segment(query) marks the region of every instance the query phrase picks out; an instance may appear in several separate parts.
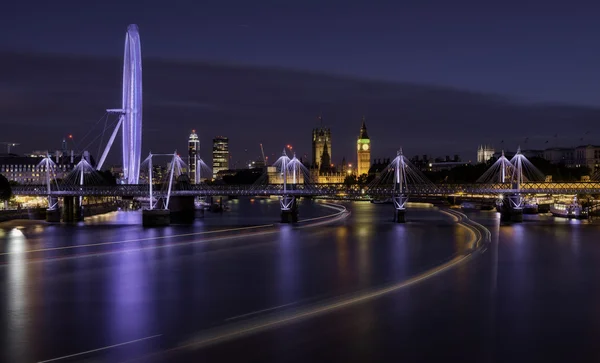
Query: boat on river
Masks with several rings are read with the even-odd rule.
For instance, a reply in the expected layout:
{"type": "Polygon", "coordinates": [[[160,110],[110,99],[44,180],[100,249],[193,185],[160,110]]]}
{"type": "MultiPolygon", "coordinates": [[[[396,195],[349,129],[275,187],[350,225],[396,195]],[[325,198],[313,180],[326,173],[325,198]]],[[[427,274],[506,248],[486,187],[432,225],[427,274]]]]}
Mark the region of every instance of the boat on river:
{"type": "Polygon", "coordinates": [[[559,202],[555,203],[550,206],[550,211],[553,215],[557,217],[570,218],[574,218],[579,219],[588,217],[588,213],[586,209],[581,206],[578,202],[576,196],[571,203],[565,203],[559,202]]]}

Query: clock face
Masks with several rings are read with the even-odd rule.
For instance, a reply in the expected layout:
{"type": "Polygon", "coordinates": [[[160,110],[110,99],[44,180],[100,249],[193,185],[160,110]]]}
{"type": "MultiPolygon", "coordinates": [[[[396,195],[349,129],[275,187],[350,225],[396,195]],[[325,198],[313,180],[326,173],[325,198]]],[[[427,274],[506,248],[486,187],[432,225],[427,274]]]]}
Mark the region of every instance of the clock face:
{"type": "Polygon", "coordinates": [[[368,144],[363,144],[362,147],[363,150],[366,151],[368,150],[369,146],[368,144]]]}

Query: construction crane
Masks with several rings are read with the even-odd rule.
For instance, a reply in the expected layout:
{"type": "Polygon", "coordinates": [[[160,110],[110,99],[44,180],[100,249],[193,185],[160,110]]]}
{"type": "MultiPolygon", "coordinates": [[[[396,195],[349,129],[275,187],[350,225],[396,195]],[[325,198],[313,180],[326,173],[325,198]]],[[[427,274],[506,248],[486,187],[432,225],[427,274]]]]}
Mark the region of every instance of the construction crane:
{"type": "Polygon", "coordinates": [[[263,146],[262,142],[261,144],[260,142],[260,146],[262,157],[263,162],[266,168],[267,165],[267,161],[265,157],[263,146]]]}
{"type": "Polygon", "coordinates": [[[10,154],[11,148],[11,147],[15,147],[19,145],[20,145],[20,143],[8,142],[0,142],[0,144],[5,145],[7,148],[7,153],[10,154]]]}

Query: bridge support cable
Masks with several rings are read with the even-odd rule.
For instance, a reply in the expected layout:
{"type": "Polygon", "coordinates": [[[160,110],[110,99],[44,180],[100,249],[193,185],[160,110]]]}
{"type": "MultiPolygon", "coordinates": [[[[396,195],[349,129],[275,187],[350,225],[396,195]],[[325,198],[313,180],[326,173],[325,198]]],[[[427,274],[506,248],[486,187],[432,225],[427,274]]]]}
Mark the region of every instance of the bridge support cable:
{"type": "Polygon", "coordinates": [[[55,173],[55,168],[56,166],[48,153],[38,165],[38,168],[43,167],[45,171],[45,179],[46,189],[48,201],[48,209],[53,210],[57,208],[58,204],[57,199],[52,197],[51,178],[51,172],[55,173]]]}
{"type": "MultiPolygon", "coordinates": [[[[282,155],[275,164],[281,168],[282,178],[282,187],[283,193],[280,198],[281,220],[282,223],[292,223],[298,221],[298,211],[296,196],[288,193],[288,182],[290,171],[290,165],[292,170],[296,170],[294,166],[287,154],[284,148],[282,155]]],[[[293,186],[294,188],[297,181],[295,171],[291,171],[294,175],[292,176],[293,186]]]]}
{"type": "Polygon", "coordinates": [[[165,209],[169,210],[168,209],[171,195],[173,180],[174,174],[177,156],[177,152],[173,153],[173,158],[171,164],[171,168],[169,178],[168,188],[165,205],[165,209]]]}
{"type": "Polygon", "coordinates": [[[120,129],[123,122],[124,117],[125,116],[121,115],[117,124],[111,135],[102,155],[98,163],[96,169],[100,171],[102,167],[110,150],[118,132],[120,129]]]}
{"type": "Polygon", "coordinates": [[[514,165],[505,157],[504,150],[501,155],[496,162],[494,162],[490,168],[479,178],[477,179],[477,183],[508,183],[512,178],[514,174],[514,165]]]}
{"type": "Polygon", "coordinates": [[[408,200],[407,190],[406,185],[406,164],[402,156],[402,150],[400,150],[397,156],[394,160],[395,164],[394,169],[394,185],[392,197],[395,209],[395,221],[399,223],[405,222],[405,214],[406,204],[408,200]]]}
{"type": "Polygon", "coordinates": [[[381,173],[379,177],[374,180],[367,186],[366,191],[370,196],[376,200],[384,201],[391,199],[394,206],[394,220],[402,224],[405,220],[405,213],[410,194],[439,193],[441,192],[438,187],[427,179],[403,154],[402,148],[397,153],[397,155],[381,173]],[[383,195],[385,199],[381,200],[383,195]]]}
{"type": "Polygon", "coordinates": [[[147,161],[148,159],[148,166],[149,186],[149,209],[152,210],[153,208],[153,172],[152,167],[153,169],[152,162],[152,153],[150,152],[147,161]]]}

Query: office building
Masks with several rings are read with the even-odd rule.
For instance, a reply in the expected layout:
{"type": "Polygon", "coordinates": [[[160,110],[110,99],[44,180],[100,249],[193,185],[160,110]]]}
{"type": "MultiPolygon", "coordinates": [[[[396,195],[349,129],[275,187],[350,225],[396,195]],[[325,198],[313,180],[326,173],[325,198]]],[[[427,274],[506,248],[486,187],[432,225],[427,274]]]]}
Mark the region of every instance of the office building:
{"type": "Polygon", "coordinates": [[[188,173],[190,180],[191,184],[199,184],[200,182],[198,166],[200,148],[200,144],[198,136],[195,130],[192,130],[188,140],[188,173]]]}
{"type": "Polygon", "coordinates": [[[213,139],[213,160],[212,162],[213,178],[216,179],[219,172],[220,171],[229,169],[229,159],[228,138],[226,137],[218,136],[213,139]]]}
{"type": "Polygon", "coordinates": [[[21,156],[13,154],[8,154],[0,155],[0,174],[4,175],[8,180],[21,184],[45,185],[47,174],[48,171],[51,180],[65,180],[83,156],[90,164],[95,165],[95,162],[87,151],[82,155],[74,155],[73,151],[64,156],[61,151],[56,151],[53,156],[50,152],[37,155],[35,152],[25,156],[21,156]],[[52,169],[47,171],[42,162],[46,155],[49,155],[55,165],[52,169]]]}

